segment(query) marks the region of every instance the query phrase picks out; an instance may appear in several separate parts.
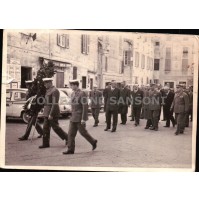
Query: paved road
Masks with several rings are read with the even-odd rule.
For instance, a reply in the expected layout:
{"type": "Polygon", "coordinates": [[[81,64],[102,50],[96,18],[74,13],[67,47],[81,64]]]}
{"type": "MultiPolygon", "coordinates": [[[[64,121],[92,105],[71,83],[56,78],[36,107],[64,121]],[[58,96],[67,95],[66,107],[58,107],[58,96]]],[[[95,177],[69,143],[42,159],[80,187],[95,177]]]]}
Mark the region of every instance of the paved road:
{"type": "MultiPolygon", "coordinates": [[[[117,133],[106,132],[104,131],[105,123],[104,113],[100,113],[100,123],[98,127],[93,127],[93,120],[91,115],[87,123],[87,127],[91,135],[98,140],[98,148],[93,152],[91,145],[79,134],[77,134],[76,141],[76,151],[74,155],[62,155],[62,152],[66,150],[65,144],[52,130],[51,137],[50,148],[39,150],[38,146],[42,144],[42,140],[37,138],[38,134],[36,133],[32,141],[18,141],[18,137],[21,137],[27,125],[20,121],[12,120],[7,121],[6,130],[6,165],[18,166],[46,166],[81,167],[109,167],[140,168],[191,168],[191,154],[192,142],[191,127],[187,128],[185,134],[176,136],[174,134],[176,128],[165,128],[162,126],[166,123],[160,120],[158,132],[144,129],[146,121],[142,119],[139,127],[135,127],[133,122],[128,121],[128,125],[118,125],[117,133]]],[[[63,129],[67,131],[69,124],[69,119],[60,119],[60,124],[63,129]]]]}

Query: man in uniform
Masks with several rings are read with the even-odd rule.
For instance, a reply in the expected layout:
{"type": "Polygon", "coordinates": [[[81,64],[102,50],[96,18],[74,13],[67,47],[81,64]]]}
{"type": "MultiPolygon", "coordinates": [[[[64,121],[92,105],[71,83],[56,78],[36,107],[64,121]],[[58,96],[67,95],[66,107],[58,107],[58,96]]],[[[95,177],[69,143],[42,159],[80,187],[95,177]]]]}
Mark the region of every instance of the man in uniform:
{"type": "Polygon", "coordinates": [[[47,89],[45,97],[44,111],[43,113],[44,117],[43,132],[43,144],[40,146],[38,147],[41,149],[50,147],[50,133],[51,127],[52,127],[54,131],[61,139],[66,141],[66,144],[68,139],[67,133],[63,131],[61,127],[59,127],[58,119],[59,119],[60,114],[59,101],[60,93],[58,89],[55,86],[54,87],[52,81],[54,80],[51,78],[43,78],[44,85],[46,88],[47,89]]]}
{"type": "Polygon", "coordinates": [[[118,103],[120,96],[120,91],[117,87],[116,89],[116,83],[113,79],[111,83],[111,88],[108,89],[108,93],[106,109],[106,121],[107,125],[105,129],[105,131],[108,131],[111,127],[111,117],[113,114],[113,119],[112,128],[111,132],[116,132],[117,125],[118,119],[118,103]]]}
{"type": "Polygon", "coordinates": [[[102,103],[102,93],[98,90],[97,89],[97,85],[94,85],[93,88],[94,88],[90,93],[91,105],[92,115],[95,121],[94,125],[92,126],[94,127],[98,126],[99,120],[99,114],[102,103]]]}
{"type": "Polygon", "coordinates": [[[143,95],[143,91],[141,91],[138,87],[139,85],[138,84],[134,84],[133,89],[131,93],[132,101],[133,110],[135,118],[135,126],[139,125],[140,119],[141,110],[142,106],[143,95]]]}
{"type": "Polygon", "coordinates": [[[79,81],[77,80],[71,80],[70,83],[73,92],[71,96],[72,116],[71,114],[69,129],[68,136],[68,150],[62,153],[65,154],[74,154],[75,150],[75,139],[77,132],[78,130],[82,136],[92,145],[92,150],[95,150],[97,146],[97,140],[96,140],[90,135],[86,129],[86,122],[88,119],[88,102],[87,97],[85,93],[79,89],[79,81]]]}
{"type": "Polygon", "coordinates": [[[119,110],[118,110],[121,115],[121,124],[124,125],[126,124],[127,120],[128,107],[130,103],[130,91],[126,85],[125,81],[121,83],[120,96],[121,102],[119,102],[119,110]]]}
{"type": "Polygon", "coordinates": [[[158,131],[158,124],[160,111],[161,99],[161,95],[159,91],[158,90],[157,86],[155,84],[151,84],[151,90],[149,94],[150,101],[149,105],[149,109],[151,114],[150,113],[152,120],[152,124],[153,126],[149,129],[153,130],[158,131]]]}
{"type": "MultiPolygon", "coordinates": [[[[32,113],[30,117],[30,119],[27,126],[25,134],[21,137],[18,138],[19,142],[20,141],[28,140],[28,138],[30,134],[33,124],[34,125],[39,135],[38,138],[41,138],[43,134],[43,130],[39,123],[38,122],[37,118],[38,116],[38,112],[40,111],[32,111],[32,113]]],[[[32,80],[28,80],[26,81],[25,81],[27,89],[28,89],[26,94],[26,98],[27,102],[25,106],[24,105],[25,111],[30,103],[31,105],[31,97],[32,97],[37,94],[31,94],[31,89],[33,81],[32,80]]],[[[30,104],[30,108],[31,106],[30,104]]]]}
{"type": "Polygon", "coordinates": [[[180,133],[182,134],[184,131],[184,119],[186,114],[188,113],[189,109],[189,100],[188,95],[184,92],[183,91],[183,86],[178,84],[177,86],[176,84],[176,90],[177,90],[172,104],[170,110],[174,110],[176,120],[177,124],[177,129],[175,133],[175,135],[178,135],[180,133]]]}

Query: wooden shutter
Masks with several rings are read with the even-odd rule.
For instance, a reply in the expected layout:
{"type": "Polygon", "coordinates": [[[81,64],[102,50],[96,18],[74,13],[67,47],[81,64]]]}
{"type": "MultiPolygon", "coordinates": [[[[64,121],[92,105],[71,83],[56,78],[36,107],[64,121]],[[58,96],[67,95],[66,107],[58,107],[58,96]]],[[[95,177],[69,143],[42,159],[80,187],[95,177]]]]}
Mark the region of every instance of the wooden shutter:
{"type": "Polygon", "coordinates": [[[61,35],[57,34],[57,45],[60,46],[60,36],[61,35]]]}
{"type": "Polygon", "coordinates": [[[89,53],[90,45],[90,36],[88,34],[86,38],[87,39],[86,42],[86,53],[88,54],[89,53]]]}

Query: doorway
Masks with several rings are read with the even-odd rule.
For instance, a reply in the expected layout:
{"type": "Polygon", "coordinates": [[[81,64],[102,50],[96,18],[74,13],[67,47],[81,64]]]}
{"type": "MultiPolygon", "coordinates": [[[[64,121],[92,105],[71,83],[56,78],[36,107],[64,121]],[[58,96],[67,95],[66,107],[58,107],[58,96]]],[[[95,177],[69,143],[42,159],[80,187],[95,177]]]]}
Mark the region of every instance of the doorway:
{"type": "Polygon", "coordinates": [[[82,89],[86,89],[86,76],[82,76],[82,89]]]}
{"type": "Polygon", "coordinates": [[[56,76],[56,87],[59,88],[64,88],[64,72],[61,72],[57,71],[56,76]]]}
{"type": "Polygon", "coordinates": [[[21,88],[26,88],[25,80],[26,81],[27,80],[31,80],[32,78],[32,68],[30,67],[21,67],[21,88]]]}

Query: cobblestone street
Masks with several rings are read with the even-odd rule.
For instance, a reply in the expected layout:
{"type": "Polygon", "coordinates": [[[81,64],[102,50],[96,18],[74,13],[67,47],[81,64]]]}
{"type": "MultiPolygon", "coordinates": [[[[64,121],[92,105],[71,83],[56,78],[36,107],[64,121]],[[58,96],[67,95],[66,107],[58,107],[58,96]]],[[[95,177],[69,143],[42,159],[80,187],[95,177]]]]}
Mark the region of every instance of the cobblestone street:
{"type": "MultiPolygon", "coordinates": [[[[46,166],[79,167],[106,167],[141,168],[191,168],[192,138],[191,131],[191,127],[185,129],[185,133],[177,136],[174,136],[175,128],[164,128],[165,122],[160,120],[158,132],[144,129],[146,121],[142,119],[139,127],[135,127],[133,122],[129,121],[129,118],[126,126],[120,124],[120,115],[119,118],[117,132],[113,133],[104,131],[105,123],[104,113],[100,113],[100,123],[98,127],[93,127],[93,120],[90,114],[87,124],[87,128],[91,135],[98,140],[97,150],[93,151],[91,146],[78,132],[76,139],[76,150],[74,155],[62,155],[62,152],[66,150],[65,142],[58,138],[58,136],[51,130],[51,137],[50,148],[41,150],[37,147],[42,144],[42,140],[37,138],[36,130],[32,143],[31,140],[25,141],[18,141],[18,137],[22,136],[27,125],[18,120],[8,120],[6,126],[6,165],[13,166],[46,166]]],[[[61,127],[68,132],[69,119],[62,119],[59,120],[61,127]]]]}

